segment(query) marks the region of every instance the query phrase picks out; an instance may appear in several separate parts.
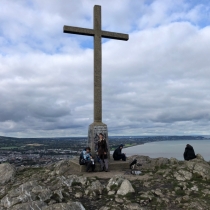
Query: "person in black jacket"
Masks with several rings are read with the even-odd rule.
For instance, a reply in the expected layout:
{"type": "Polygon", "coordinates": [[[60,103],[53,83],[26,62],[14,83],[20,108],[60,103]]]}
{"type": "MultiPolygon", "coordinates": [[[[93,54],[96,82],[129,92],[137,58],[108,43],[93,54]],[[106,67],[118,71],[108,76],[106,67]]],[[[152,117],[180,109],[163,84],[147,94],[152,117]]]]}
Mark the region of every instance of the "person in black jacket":
{"type": "Polygon", "coordinates": [[[126,161],[126,156],[123,152],[122,154],[122,149],[124,145],[122,144],[114,151],[113,156],[114,160],[119,160],[123,159],[121,160],[126,161]]]}
{"type": "Polygon", "coordinates": [[[184,159],[186,160],[190,160],[196,158],[194,150],[192,146],[188,144],[187,143],[184,154],[184,159]]]}
{"type": "Polygon", "coordinates": [[[107,156],[108,151],[106,139],[105,139],[103,134],[101,133],[99,134],[98,147],[98,151],[97,149],[100,164],[101,168],[101,172],[105,170],[107,173],[108,171],[108,154],[107,156]]]}

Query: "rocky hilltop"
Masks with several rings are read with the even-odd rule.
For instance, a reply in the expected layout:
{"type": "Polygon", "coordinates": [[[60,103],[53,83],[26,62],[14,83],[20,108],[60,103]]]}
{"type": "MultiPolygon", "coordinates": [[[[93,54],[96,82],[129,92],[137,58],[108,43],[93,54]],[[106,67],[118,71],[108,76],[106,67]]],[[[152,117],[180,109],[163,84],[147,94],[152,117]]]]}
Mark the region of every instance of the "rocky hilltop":
{"type": "Polygon", "coordinates": [[[210,163],[205,161],[200,154],[196,159],[189,161],[179,161],[174,158],[169,159],[165,158],[151,158],[147,156],[134,156],[129,158],[130,162],[135,158],[142,166],[135,165],[133,172],[141,170],[140,175],[133,175],[128,171],[113,171],[109,172],[81,173],[72,170],[70,161],[62,161],[55,164],[40,168],[21,168],[17,169],[12,165],[5,163],[0,165],[0,210],[5,210],[9,209],[14,210],[85,210],[143,210],[158,209],[162,210],[166,209],[173,210],[185,209],[206,210],[210,209],[210,163]]]}

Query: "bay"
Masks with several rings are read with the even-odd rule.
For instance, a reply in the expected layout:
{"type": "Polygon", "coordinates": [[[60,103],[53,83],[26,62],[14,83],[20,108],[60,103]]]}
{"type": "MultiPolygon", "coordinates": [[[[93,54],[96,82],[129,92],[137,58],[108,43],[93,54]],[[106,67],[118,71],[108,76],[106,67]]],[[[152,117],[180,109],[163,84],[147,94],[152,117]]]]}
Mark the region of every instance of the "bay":
{"type": "Polygon", "coordinates": [[[178,140],[176,141],[167,141],[151,142],[136,146],[127,148],[123,148],[123,153],[126,153],[126,156],[137,155],[143,155],[148,156],[152,158],[163,157],[169,158],[173,157],[179,160],[184,160],[183,158],[183,154],[187,143],[193,146],[196,155],[198,153],[202,155],[206,161],[210,161],[210,140],[178,140]]]}

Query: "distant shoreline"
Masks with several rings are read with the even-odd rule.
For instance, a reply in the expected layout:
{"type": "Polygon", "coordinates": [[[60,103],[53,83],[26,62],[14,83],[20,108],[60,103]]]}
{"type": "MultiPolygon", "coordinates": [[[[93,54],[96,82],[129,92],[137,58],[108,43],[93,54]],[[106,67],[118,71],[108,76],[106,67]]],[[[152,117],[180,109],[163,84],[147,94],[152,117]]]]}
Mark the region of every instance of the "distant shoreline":
{"type": "MultiPolygon", "coordinates": [[[[126,146],[126,148],[124,145],[123,149],[134,147],[141,145],[143,145],[149,143],[156,142],[171,141],[184,141],[188,140],[193,141],[204,141],[209,140],[210,142],[210,139],[208,138],[204,139],[182,139],[170,140],[168,139],[164,140],[166,139],[162,140],[155,140],[151,141],[153,140],[147,142],[139,143],[135,144],[137,145],[126,146]]],[[[109,151],[112,152],[115,150],[115,149],[111,150],[109,151]]]]}

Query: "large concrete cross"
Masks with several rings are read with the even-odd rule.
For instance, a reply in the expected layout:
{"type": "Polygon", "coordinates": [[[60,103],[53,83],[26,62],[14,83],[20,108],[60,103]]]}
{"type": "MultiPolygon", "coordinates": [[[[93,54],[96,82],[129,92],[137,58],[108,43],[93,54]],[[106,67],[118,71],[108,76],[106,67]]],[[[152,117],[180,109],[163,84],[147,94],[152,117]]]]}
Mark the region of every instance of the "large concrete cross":
{"type": "Polygon", "coordinates": [[[94,122],[99,123],[103,122],[102,121],[102,75],[101,77],[102,71],[102,59],[101,42],[101,38],[109,38],[114,39],[123,40],[127,41],[129,37],[128,34],[117,33],[113,32],[105,31],[101,30],[101,6],[95,5],[94,8],[94,22],[93,29],[82,28],[69,26],[64,26],[63,31],[64,33],[68,33],[81,35],[94,36],[94,122]]]}

